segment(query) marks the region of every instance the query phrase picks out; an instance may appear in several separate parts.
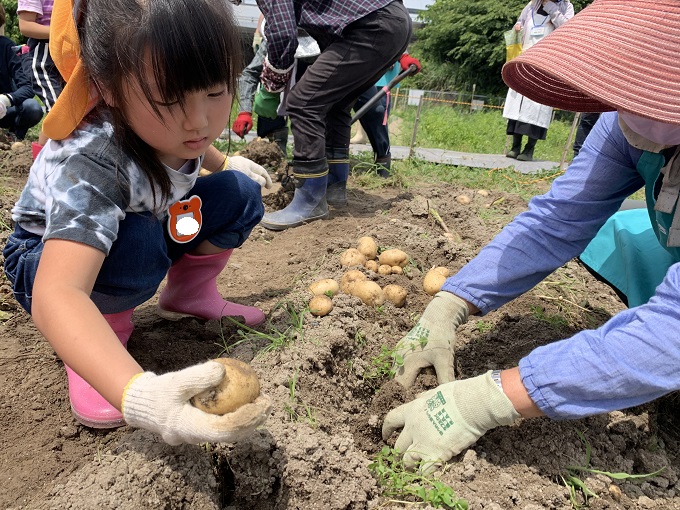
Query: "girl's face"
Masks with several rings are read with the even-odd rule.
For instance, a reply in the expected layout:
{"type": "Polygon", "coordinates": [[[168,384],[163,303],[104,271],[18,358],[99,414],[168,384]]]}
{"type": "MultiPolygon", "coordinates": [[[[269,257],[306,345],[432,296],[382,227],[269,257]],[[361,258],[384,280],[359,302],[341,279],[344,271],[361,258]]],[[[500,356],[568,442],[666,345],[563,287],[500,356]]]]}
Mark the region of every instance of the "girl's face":
{"type": "Polygon", "coordinates": [[[201,156],[224,129],[229,119],[232,97],[225,84],[217,85],[208,90],[190,92],[185,95],[183,108],[177,103],[169,104],[161,102],[153,74],[148,72],[153,98],[158,97],[156,104],[161,113],[161,117],[157,116],[136,80],[128,84],[126,94],[125,116],[133,131],[151,147],[155,150],[161,162],[177,171],[186,161],[201,156]]]}

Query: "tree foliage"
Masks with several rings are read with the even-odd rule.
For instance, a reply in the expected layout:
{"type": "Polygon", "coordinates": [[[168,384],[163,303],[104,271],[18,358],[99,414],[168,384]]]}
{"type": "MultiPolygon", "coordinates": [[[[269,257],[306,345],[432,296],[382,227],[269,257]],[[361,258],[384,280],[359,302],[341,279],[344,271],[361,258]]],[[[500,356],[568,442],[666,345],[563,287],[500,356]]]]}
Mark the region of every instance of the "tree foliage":
{"type": "Polygon", "coordinates": [[[26,42],[26,38],[21,35],[18,25],[17,8],[17,0],[0,0],[5,11],[6,18],[5,35],[14,41],[18,44],[26,42]]]}
{"type": "MultiPolygon", "coordinates": [[[[424,26],[416,32],[417,39],[413,47],[414,52],[423,61],[423,71],[421,75],[416,76],[418,85],[424,88],[435,89],[445,89],[460,88],[470,90],[475,83],[477,93],[493,95],[504,94],[507,89],[501,78],[501,68],[505,61],[505,45],[503,33],[512,28],[527,2],[523,0],[436,0],[429,8],[420,14],[424,26]]],[[[588,2],[588,0],[573,0],[576,12],[588,2]]]]}

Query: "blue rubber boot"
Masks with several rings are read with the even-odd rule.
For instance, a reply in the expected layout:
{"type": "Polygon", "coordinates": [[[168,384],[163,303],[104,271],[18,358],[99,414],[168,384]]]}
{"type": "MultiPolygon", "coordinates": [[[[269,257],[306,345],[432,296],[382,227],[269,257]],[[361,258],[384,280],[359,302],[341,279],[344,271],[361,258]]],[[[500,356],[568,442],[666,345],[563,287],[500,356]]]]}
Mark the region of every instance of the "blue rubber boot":
{"type": "Polygon", "coordinates": [[[328,204],[335,206],[343,206],[347,205],[347,199],[346,186],[350,170],[349,157],[349,148],[341,148],[329,149],[327,148],[326,152],[329,168],[328,184],[326,192],[326,199],[328,204]]]}
{"type": "Polygon", "coordinates": [[[328,164],[326,158],[318,160],[308,161],[293,161],[293,175],[296,185],[293,200],[287,207],[279,211],[265,214],[260,224],[270,230],[278,231],[299,226],[305,223],[320,219],[326,219],[329,215],[326,197],[326,191],[328,179],[328,164]]]}

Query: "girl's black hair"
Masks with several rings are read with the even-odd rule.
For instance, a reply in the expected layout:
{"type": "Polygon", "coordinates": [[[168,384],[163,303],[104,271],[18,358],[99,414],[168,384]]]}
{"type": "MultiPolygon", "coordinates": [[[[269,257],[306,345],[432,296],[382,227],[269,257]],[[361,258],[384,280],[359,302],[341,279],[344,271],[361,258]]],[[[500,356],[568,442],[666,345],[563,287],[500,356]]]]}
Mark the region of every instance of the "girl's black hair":
{"type": "Polygon", "coordinates": [[[117,140],[139,165],[152,184],[153,200],[157,204],[156,185],[160,191],[161,199],[165,203],[171,189],[171,183],[168,175],[153,149],[134,133],[126,120],[123,109],[116,105],[126,105],[125,84],[133,80],[138,81],[145,96],[156,113],[160,117],[157,101],[184,104],[185,95],[190,92],[209,89],[225,82],[229,91],[235,91],[237,78],[242,66],[242,44],[237,25],[233,20],[230,5],[224,0],[81,0],[81,12],[77,15],[82,60],[92,80],[111,95],[113,106],[108,106],[117,140]],[[145,58],[150,58],[159,96],[153,98],[145,69],[145,58]]]}

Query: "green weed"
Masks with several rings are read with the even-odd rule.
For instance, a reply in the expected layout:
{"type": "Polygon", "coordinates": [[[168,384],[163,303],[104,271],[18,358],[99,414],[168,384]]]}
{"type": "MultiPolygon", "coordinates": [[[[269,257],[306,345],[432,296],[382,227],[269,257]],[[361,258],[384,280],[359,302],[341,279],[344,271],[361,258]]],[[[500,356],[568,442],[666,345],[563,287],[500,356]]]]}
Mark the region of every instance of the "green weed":
{"type": "Polygon", "coordinates": [[[379,354],[371,359],[369,369],[363,374],[362,378],[365,380],[374,380],[381,379],[384,377],[392,378],[395,374],[397,369],[404,364],[403,356],[396,353],[396,348],[391,349],[384,345],[382,345],[379,354]]]}
{"type": "Polygon", "coordinates": [[[568,466],[565,473],[559,476],[564,484],[568,488],[570,501],[573,509],[576,510],[589,506],[589,499],[598,497],[596,493],[589,489],[580,477],[582,473],[600,474],[619,481],[624,480],[639,480],[655,476],[666,468],[662,468],[652,473],[644,474],[632,474],[616,472],[611,472],[595,469],[590,466],[592,449],[589,443],[585,437],[584,433],[577,431],[577,434],[585,447],[586,453],[584,464],[568,466]]]}
{"type": "Polygon", "coordinates": [[[296,370],[292,379],[289,380],[289,398],[288,402],[284,404],[284,410],[288,415],[290,420],[295,422],[304,421],[308,423],[312,428],[316,428],[317,424],[316,412],[316,408],[308,405],[298,398],[297,393],[297,386],[298,370],[296,370]],[[298,412],[299,407],[304,411],[302,413],[298,412]]]}
{"type": "Polygon", "coordinates": [[[300,311],[296,310],[290,302],[283,302],[277,304],[270,313],[272,317],[277,310],[282,310],[284,318],[283,323],[285,327],[283,331],[271,324],[271,318],[267,323],[265,331],[258,331],[230,317],[222,318],[234,324],[237,328],[236,334],[240,338],[234,342],[231,337],[227,338],[224,334],[224,330],[220,328],[220,333],[222,350],[221,354],[227,354],[235,347],[245,342],[259,342],[264,341],[265,345],[258,353],[259,356],[280,348],[284,348],[296,340],[304,340],[303,332],[304,322],[304,315],[307,309],[300,311]]]}
{"type": "Polygon", "coordinates": [[[493,329],[494,325],[493,323],[486,321],[482,320],[478,320],[475,324],[475,329],[476,329],[478,333],[484,333],[489,331],[493,329]]]}
{"type": "MultiPolygon", "coordinates": [[[[368,467],[377,480],[383,491],[384,496],[388,498],[410,498],[436,508],[442,508],[452,510],[468,510],[468,504],[466,500],[459,498],[451,487],[436,479],[414,473],[406,470],[398,452],[386,446],[377,454],[376,458],[368,467]]],[[[393,502],[408,504],[413,501],[395,501],[393,502]]]]}
{"type": "Polygon", "coordinates": [[[530,308],[532,316],[538,320],[545,322],[555,327],[561,328],[568,327],[569,323],[567,319],[560,315],[551,315],[546,313],[545,309],[541,306],[536,305],[532,305],[530,308]]]}

